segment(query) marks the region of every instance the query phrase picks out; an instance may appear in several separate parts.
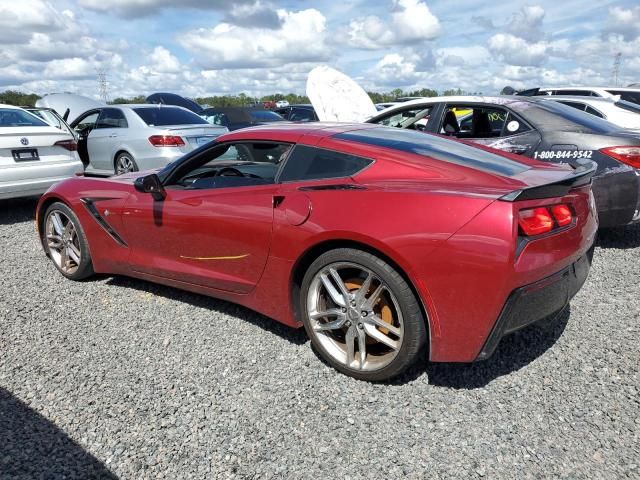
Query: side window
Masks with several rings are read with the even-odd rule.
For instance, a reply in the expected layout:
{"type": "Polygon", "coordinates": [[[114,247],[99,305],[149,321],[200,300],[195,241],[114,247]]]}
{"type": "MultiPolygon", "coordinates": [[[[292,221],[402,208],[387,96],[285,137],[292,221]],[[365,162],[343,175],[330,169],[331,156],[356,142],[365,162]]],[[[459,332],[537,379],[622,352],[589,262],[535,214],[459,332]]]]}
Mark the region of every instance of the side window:
{"type": "Polygon", "coordinates": [[[76,124],[74,128],[76,131],[80,131],[84,130],[88,128],[94,128],[100,112],[93,112],[81,118],[76,124]]]}
{"type": "Polygon", "coordinates": [[[515,135],[531,130],[527,125],[505,109],[493,107],[481,107],[473,106],[457,105],[446,107],[439,133],[460,138],[484,138],[503,137],[515,135]]]}
{"type": "Polygon", "coordinates": [[[430,114],[433,107],[428,107],[424,106],[408,110],[395,111],[382,118],[378,119],[375,123],[386,126],[404,128],[408,128],[412,125],[425,127],[430,117],[430,114]]]}
{"type": "Polygon", "coordinates": [[[294,148],[285,165],[279,179],[282,182],[340,178],[352,176],[362,170],[373,162],[371,159],[333,151],[307,146],[299,145],[294,148]]]}
{"type": "Polygon", "coordinates": [[[281,164],[287,156],[292,146],[288,144],[268,142],[242,143],[218,145],[206,150],[193,159],[193,163],[181,167],[176,179],[170,181],[168,187],[175,189],[210,189],[267,185],[275,183],[275,178],[281,164]]]}
{"type": "Polygon", "coordinates": [[[558,103],[561,103],[568,106],[569,106],[578,110],[584,111],[586,106],[585,104],[574,102],[566,101],[562,101],[558,103]]]}
{"type": "Polygon", "coordinates": [[[605,117],[602,113],[595,109],[587,105],[585,111],[590,114],[597,116],[601,118],[605,118],[605,117]]]}
{"type": "Polygon", "coordinates": [[[113,108],[106,108],[101,111],[95,128],[101,129],[104,128],[128,128],[128,124],[124,114],[121,110],[113,108]]]}
{"type": "Polygon", "coordinates": [[[306,122],[310,122],[315,121],[314,115],[313,111],[309,109],[293,108],[291,111],[290,118],[288,118],[292,121],[306,122]]]}

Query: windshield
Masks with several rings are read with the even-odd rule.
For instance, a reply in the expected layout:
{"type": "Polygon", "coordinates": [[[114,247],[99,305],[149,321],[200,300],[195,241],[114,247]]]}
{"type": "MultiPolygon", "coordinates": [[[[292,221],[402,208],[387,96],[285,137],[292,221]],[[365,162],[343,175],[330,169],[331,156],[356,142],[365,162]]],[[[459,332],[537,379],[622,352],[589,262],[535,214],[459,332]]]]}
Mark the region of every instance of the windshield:
{"type": "Polygon", "coordinates": [[[23,110],[17,109],[0,108],[0,127],[32,127],[49,126],[47,123],[35,116],[23,110]]]}
{"type": "Polygon", "coordinates": [[[149,126],[167,126],[178,125],[201,124],[209,124],[206,120],[194,113],[190,111],[180,108],[168,106],[160,106],[156,107],[141,107],[133,108],[133,111],[149,126]]]}

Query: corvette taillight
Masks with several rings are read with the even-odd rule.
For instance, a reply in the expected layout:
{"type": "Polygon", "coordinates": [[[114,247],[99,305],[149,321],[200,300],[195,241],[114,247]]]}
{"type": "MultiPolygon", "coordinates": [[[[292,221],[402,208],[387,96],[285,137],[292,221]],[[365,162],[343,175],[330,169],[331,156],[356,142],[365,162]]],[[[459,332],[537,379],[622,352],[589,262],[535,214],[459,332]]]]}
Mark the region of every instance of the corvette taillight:
{"type": "Polygon", "coordinates": [[[609,156],[634,168],[640,169],[640,146],[617,146],[613,147],[609,147],[601,149],[600,152],[609,156]]]}
{"type": "Polygon", "coordinates": [[[168,135],[154,135],[149,137],[149,140],[152,145],[156,147],[175,147],[184,146],[185,144],[184,140],[180,136],[168,135]]]}
{"type": "Polygon", "coordinates": [[[539,207],[520,210],[518,216],[518,221],[521,233],[527,236],[535,236],[550,232],[557,228],[565,227],[573,222],[573,214],[569,206],[565,204],[559,204],[548,207],[539,207]]]}
{"type": "Polygon", "coordinates": [[[69,151],[77,151],[77,142],[74,140],[63,140],[54,143],[54,146],[58,146],[63,148],[69,151]]]}

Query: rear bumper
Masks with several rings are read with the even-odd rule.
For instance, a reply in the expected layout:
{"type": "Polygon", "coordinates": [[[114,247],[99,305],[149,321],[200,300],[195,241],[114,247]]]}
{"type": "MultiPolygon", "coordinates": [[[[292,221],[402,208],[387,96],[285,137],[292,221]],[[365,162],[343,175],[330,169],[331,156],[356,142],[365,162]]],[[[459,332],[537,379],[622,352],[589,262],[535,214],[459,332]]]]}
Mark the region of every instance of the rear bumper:
{"type": "Polygon", "coordinates": [[[82,163],[78,160],[67,162],[63,162],[51,164],[31,164],[9,168],[0,171],[0,199],[16,198],[42,194],[48,190],[51,186],[60,181],[70,178],[83,171],[82,163]]]}
{"type": "Polygon", "coordinates": [[[562,310],[582,287],[587,278],[591,264],[593,253],[593,246],[589,251],[573,264],[550,276],[534,283],[518,288],[510,294],[498,318],[482,349],[478,355],[476,361],[485,360],[493,354],[502,337],[506,335],[543,319],[562,310]]]}

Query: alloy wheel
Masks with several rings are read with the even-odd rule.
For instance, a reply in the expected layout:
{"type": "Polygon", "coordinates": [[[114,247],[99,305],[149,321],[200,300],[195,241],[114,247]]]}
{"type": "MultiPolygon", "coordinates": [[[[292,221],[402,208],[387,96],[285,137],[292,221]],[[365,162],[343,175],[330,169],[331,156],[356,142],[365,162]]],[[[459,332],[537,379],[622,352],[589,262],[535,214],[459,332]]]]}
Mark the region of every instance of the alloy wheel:
{"type": "Polygon", "coordinates": [[[129,155],[124,154],[119,156],[116,160],[115,171],[117,176],[119,175],[135,171],[135,168],[133,160],[129,155]]]}
{"type": "Polygon", "coordinates": [[[61,271],[68,275],[74,274],[79,268],[81,261],[81,251],[78,234],[75,226],[68,216],[58,210],[54,210],[49,213],[46,222],[46,241],[52,259],[61,271]]]}
{"type": "Polygon", "coordinates": [[[401,348],[404,336],[404,326],[402,313],[397,298],[388,285],[370,269],[354,263],[341,262],[329,264],[316,274],[311,282],[307,297],[307,310],[313,333],[326,352],[338,362],[349,368],[360,371],[375,371],[383,368],[392,362],[401,348]]]}

